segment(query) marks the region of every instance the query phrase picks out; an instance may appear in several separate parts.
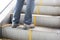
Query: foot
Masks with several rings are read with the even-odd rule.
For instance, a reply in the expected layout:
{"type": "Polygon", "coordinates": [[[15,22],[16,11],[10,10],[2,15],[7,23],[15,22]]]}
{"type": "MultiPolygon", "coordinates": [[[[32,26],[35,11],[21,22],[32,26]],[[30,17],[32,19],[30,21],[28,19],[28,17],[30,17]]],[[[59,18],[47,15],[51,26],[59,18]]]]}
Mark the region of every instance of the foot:
{"type": "Polygon", "coordinates": [[[12,28],[15,28],[20,25],[16,24],[12,24],[12,28]]]}
{"type": "Polygon", "coordinates": [[[23,29],[28,30],[26,29],[34,28],[34,24],[29,24],[31,25],[25,24],[24,25],[23,29]]]}
{"type": "Polygon", "coordinates": [[[29,24],[31,25],[25,24],[24,23],[24,27],[30,28],[34,28],[34,24],[29,24]]]}

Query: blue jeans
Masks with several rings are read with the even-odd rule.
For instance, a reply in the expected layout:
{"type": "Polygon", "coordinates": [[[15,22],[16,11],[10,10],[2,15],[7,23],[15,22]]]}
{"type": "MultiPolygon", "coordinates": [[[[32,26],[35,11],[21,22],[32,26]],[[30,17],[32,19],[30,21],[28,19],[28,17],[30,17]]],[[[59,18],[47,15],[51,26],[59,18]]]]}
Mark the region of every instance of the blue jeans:
{"type": "MultiPolygon", "coordinates": [[[[25,13],[24,23],[30,25],[32,22],[32,15],[34,7],[34,0],[27,0],[27,5],[25,13]]],[[[19,24],[20,17],[21,11],[23,7],[24,3],[25,0],[17,0],[17,1],[14,11],[13,17],[12,24],[19,24]]]]}

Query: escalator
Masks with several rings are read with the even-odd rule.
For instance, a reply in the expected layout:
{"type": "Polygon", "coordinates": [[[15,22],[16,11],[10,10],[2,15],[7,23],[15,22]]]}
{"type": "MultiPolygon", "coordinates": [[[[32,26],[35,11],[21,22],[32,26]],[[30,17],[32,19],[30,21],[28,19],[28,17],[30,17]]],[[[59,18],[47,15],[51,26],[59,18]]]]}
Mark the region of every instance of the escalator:
{"type": "MultiPolygon", "coordinates": [[[[0,37],[7,38],[12,40],[60,40],[60,7],[59,7],[60,4],[59,3],[60,1],[54,0],[52,1],[52,0],[49,0],[48,1],[46,0],[46,1],[43,0],[41,2],[44,4],[40,5],[41,3],[39,4],[39,2],[40,0],[37,1],[35,0],[36,5],[34,9],[34,11],[32,15],[32,22],[35,25],[35,28],[32,29],[29,29],[29,30],[22,30],[22,29],[20,29],[20,27],[23,27],[23,20],[24,20],[24,16],[26,15],[24,13],[25,13],[26,5],[24,5],[24,7],[22,8],[21,20],[20,20],[20,24],[22,25],[20,27],[14,28],[11,27],[12,15],[13,15],[13,12],[10,11],[8,13],[4,14],[3,13],[0,15],[0,18],[1,20],[0,20],[0,27],[2,27],[2,36],[0,37]],[[1,18],[3,16],[3,18],[1,18]],[[50,2],[52,2],[50,3],[50,2]],[[48,3],[49,3],[49,4],[48,3]],[[52,4],[51,4],[52,3],[52,4]],[[37,11],[38,10],[38,11],[37,11]],[[3,15],[4,15],[4,16],[3,15]]],[[[26,4],[26,1],[25,1],[25,4],[26,4]]],[[[12,8],[11,8],[12,9],[12,8]]]]}

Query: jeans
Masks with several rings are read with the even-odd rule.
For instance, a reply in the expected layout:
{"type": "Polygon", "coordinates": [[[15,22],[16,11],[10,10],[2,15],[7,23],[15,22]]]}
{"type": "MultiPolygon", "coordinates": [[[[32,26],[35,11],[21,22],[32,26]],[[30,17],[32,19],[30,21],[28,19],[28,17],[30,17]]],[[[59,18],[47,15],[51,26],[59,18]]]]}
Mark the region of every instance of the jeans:
{"type": "MultiPolygon", "coordinates": [[[[32,22],[32,15],[34,7],[34,0],[27,0],[27,5],[25,13],[24,22],[26,24],[30,25],[32,22]]],[[[24,3],[25,0],[17,0],[17,1],[14,11],[13,15],[12,24],[19,24],[20,17],[21,11],[23,7],[24,3]]]]}

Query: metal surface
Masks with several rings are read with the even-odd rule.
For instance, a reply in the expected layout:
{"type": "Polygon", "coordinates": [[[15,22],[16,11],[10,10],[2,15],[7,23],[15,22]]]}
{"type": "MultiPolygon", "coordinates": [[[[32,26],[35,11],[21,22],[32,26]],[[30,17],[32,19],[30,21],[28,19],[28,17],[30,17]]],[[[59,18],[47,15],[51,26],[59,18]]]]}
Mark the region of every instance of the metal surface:
{"type": "MultiPolygon", "coordinates": [[[[60,15],[60,7],[48,6],[35,6],[33,13],[43,15],[60,15]]],[[[26,5],[24,5],[22,11],[23,12],[25,12],[26,8],[26,5]]]]}
{"type": "Polygon", "coordinates": [[[9,19],[10,21],[10,16],[11,12],[10,12],[14,6],[14,4],[13,6],[14,1],[3,11],[0,15],[0,26],[1,28],[3,23],[4,24],[8,23],[9,19]],[[11,7],[11,5],[12,5],[12,6],[11,7]]]}
{"type": "MultiPolygon", "coordinates": [[[[32,34],[32,40],[60,40],[60,30],[56,29],[45,28],[39,27],[35,27],[37,28],[32,29],[31,36],[32,34]]],[[[3,30],[2,31],[3,37],[10,38],[16,40],[28,40],[28,38],[30,34],[28,34],[29,32],[29,30],[24,30],[16,28],[6,27],[1,29],[3,30]]]]}
{"type": "MultiPolygon", "coordinates": [[[[60,4],[60,0],[35,0],[35,5],[46,6],[59,6],[60,4]]],[[[25,0],[25,3],[27,3],[27,0],[25,0]]]]}
{"type": "MultiPolygon", "coordinates": [[[[6,4],[4,6],[1,6],[1,9],[0,9],[1,11],[0,11],[0,15],[13,2],[13,0],[11,0],[9,1],[7,0],[7,3],[5,2],[6,4]]],[[[3,4],[2,5],[3,5],[3,4]]]]}
{"type": "MultiPolygon", "coordinates": [[[[56,28],[60,27],[60,16],[54,16],[42,15],[32,15],[32,23],[36,23],[36,25],[48,27],[56,27],[56,28]],[[34,19],[34,17],[35,17],[35,18],[34,19]]],[[[23,25],[24,21],[23,23],[24,19],[24,14],[22,14],[21,17],[20,23],[22,23],[23,25]]]]}
{"type": "MultiPolygon", "coordinates": [[[[36,23],[36,25],[39,25],[39,26],[45,26],[45,27],[56,27],[56,28],[60,28],[60,16],[48,16],[48,15],[32,15],[32,23],[34,24],[34,23],[36,23]],[[36,17],[34,18],[34,17],[36,17]]],[[[9,16],[9,13],[8,16],[6,15],[3,20],[1,21],[1,24],[5,24],[8,23],[8,21],[5,21],[5,20],[9,20],[10,18],[9,18],[10,16],[9,16]],[[5,23],[5,22],[7,22],[5,23]],[[4,20],[4,21],[3,21],[4,20]]],[[[23,24],[24,23],[23,21],[24,21],[24,14],[21,15],[21,20],[20,20],[20,23],[22,23],[23,24]]],[[[11,16],[12,17],[12,16],[11,16]]],[[[12,20],[12,19],[11,19],[12,20]]]]}

